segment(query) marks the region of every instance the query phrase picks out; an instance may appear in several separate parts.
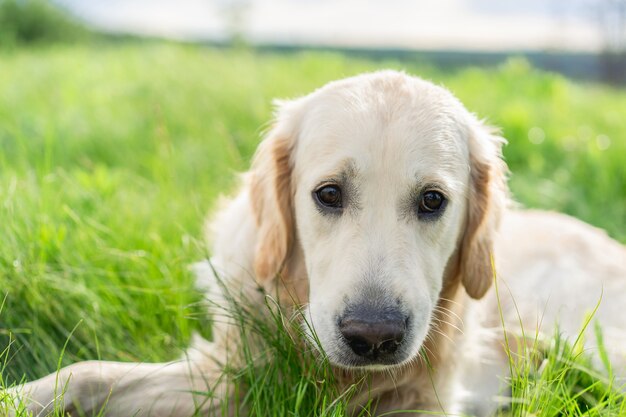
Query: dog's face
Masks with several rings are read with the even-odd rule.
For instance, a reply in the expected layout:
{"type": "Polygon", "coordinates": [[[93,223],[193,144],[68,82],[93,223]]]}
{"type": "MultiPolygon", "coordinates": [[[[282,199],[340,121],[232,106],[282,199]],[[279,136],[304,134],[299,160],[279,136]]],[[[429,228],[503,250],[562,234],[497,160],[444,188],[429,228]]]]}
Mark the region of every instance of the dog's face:
{"type": "MultiPolygon", "coordinates": [[[[276,273],[296,244],[302,252],[309,284],[308,316],[310,326],[332,363],[339,366],[378,368],[403,364],[417,357],[430,328],[445,280],[462,280],[471,296],[481,297],[492,279],[484,274],[489,262],[490,238],[483,236],[491,226],[485,224],[492,198],[488,182],[491,165],[498,159],[498,147],[490,137],[480,137],[479,125],[450,93],[427,82],[394,72],[382,72],[333,83],[300,100],[286,105],[266,145],[272,154],[258,157],[274,161],[264,172],[273,183],[256,189],[267,194],[271,186],[278,216],[272,224],[273,231],[261,232],[258,275],[276,273]]],[[[255,200],[268,215],[268,198],[256,195],[255,200]]],[[[260,215],[261,230],[268,220],[260,215]]]]}

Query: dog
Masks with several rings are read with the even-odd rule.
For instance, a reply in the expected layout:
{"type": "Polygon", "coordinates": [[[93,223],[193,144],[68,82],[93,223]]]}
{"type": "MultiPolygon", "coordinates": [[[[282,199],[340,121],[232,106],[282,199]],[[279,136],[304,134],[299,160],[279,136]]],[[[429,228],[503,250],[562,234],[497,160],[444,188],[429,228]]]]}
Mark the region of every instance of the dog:
{"type": "MultiPolygon", "coordinates": [[[[515,208],[507,189],[507,169],[500,151],[505,140],[473,115],[446,89],[405,73],[386,70],[334,81],[304,97],[278,103],[274,123],[257,150],[250,171],[244,175],[238,195],[224,203],[207,229],[212,248],[212,259],[194,267],[208,298],[219,305],[226,303],[225,290],[256,307],[264,305],[264,294],[279,294],[281,308],[303,307],[309,340],[315,339],[338,375],[338,383],[345,387],[354,383],[357,374],[367,374],[371,384],[350,399],[353,411],[372,400],[377,415],[398,409],[449,414],[464,412],[487,416],[498,406],[492,398],[502,391],[509,368],[502,337],[524,329],[526,334],[551,333],[555,322],[566,336],[576,336],[586,315],[601,301],[594,317],[603,326],[605,344],[617,374],[624,376],[626,316],[620,313],[626,299],[626,248],[598,229],[561,214],[515,208]]],[[[219,380],[225,366],[236,367],[242,362],[236,353],[241,334],[234,320],[217,320],[212,341],[197,339],[181,361],[157,364],[92,361],[74,364],[46,377],[10,390],[35,415],[44,415],[56,405],[71,414],[104,410],[108,416],[180,416],[219,414],[219,406],[233,394],[219,380]],[[206,402],[207,390],[217,401],[206,402]]]]}

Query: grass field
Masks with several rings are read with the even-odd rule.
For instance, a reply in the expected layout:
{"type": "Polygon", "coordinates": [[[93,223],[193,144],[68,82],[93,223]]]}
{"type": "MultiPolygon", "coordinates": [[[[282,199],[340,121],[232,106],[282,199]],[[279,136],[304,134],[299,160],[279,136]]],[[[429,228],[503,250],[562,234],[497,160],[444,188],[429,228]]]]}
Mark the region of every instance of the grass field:
{"type": "Polygon", "coordinates": [[[575,83],[556,75],[536,72],[521,60],[512,60],[500,68],[446,72],[418,64],[356,60],[333,54],[260,55],[249,51],[223,51],[191,46],[150,43],[89,46],[63,46],[0,52],[0,346],[3,384],[39,377],[56,369],[60,358],[63,365],[82,359],[160,361],[176,358],[195,330],[209,336],[210,324],[202,310],[187,265],[208,255],[201,239],[202,224],[216,197],[233,189],[235,173],[246,169],[263,128],[271,117],[271,98],[299,96],[336,78],[385,67],[401,68],[447,86],[473,111],[501,128],[509,143],[504,152],[512,172],[511,185],[515,198],[525,205],[567,212],[607,230],[612,236],[626,243],[626,92],[600,86],[575,83]]]}

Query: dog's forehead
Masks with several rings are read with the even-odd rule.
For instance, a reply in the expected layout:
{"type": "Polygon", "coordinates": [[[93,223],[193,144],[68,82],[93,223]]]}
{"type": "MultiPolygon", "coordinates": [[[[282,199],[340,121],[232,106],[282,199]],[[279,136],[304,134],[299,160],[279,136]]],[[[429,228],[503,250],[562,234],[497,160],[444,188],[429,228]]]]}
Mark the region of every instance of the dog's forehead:
{"type": "Polygon", "coordinates": [[[357,167],[374,168],[375,172],[395,170],[404,172],[406,176],[415,176],[415,170],[421,170],[426,177],[433,171],[445,174],[463,173],[468,165],[467,130],[465,119],[466,111],[450,93],[425,81],[397,73],[392,73],[387,76],[351,80],[347,82],[329,85],[310,96],[302,113],[296,150],[298,163],[295,170],[322,174],[349,160],[354,160],[357,167]]]}

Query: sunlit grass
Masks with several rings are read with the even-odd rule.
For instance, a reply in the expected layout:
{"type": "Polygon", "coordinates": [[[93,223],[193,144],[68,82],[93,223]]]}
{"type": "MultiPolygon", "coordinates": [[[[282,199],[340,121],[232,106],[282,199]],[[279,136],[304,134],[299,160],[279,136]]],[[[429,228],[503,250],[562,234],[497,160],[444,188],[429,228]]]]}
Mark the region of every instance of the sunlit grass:
{"type": "Polygon", "coordinates": [[[626,398],[623,393],[624,387],[617,383],[608,363],[608,369],[603,369],[593,362],[591,353],[583,350],[582,345],[570,340],[564,340],[557,330],[550,340],[542,340],[526,348],[523,355],[512,357],[513,376],[509,381],[511,389],[509,404],[497,413],[498,417],[536,416],[547,417],[574,416],[606,416],[616,417],[626,415],[626,398]]]}
{"type": "MultiPolygon", "coordinates": [[[[227,306],[209,305],[209,309],[217,315],[226,316],[235,322],[241,337],[245,342],[241,345],[239,354],[243,359],[244,367],[229,369],[224,377],[228,379],[236,400],[228,405],[235,410],[222,406],[223,415],[239,415],[262,416],[270,414],[277,416],[339,417],[348,414],[347,403],[358,387],[358,382],[354,385],[346,388],[343,392],[339,391],[336,379],[328,360],[321,350],[319,340],[305,335],[306,329],[313,330],[299,307],[284,309],[277,300],[278,295],[264,294],[265,306],[259,306],[245,299],[231,294],[224,285],[222,291],[226,294],[227,306]]],[[[367,415],[367,409],[363,409],[358,415],[367,415]]]]}

